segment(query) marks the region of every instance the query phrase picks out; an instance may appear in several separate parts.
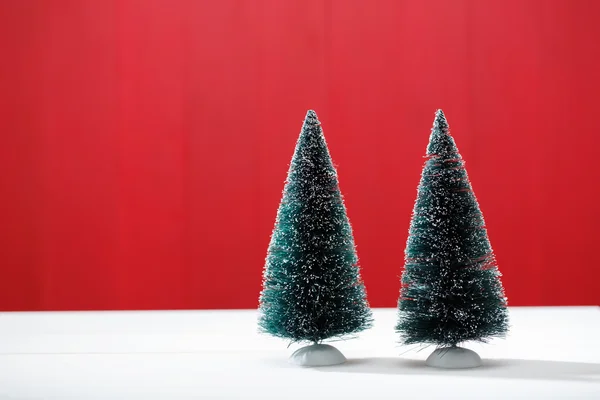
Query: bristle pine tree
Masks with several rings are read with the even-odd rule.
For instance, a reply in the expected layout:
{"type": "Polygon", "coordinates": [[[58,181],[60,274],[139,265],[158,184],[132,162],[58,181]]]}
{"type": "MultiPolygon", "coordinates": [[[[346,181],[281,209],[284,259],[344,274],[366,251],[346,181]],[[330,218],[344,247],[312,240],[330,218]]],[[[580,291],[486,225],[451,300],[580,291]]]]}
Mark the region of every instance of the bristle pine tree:
{"type": "Polygon", "coordinates": [[[404,344],[428,344],[440,347],[454,347],[461,343],[469,341],[486,341],[491,338],[504,336],[508,328],[507,303],[496,262],[488,237],[483,217],[473,191],[461,156],[449,131],[449,127],[442,110],[437,110],[414,208],[405,253],[405,265],[399,302],[399,319],[396,328],[404,344]]]}
{"type": "Polygon", "coordinates": [[[262,332],[294,342],[310,342],[318,344],[327,339],[343,337],[371,327],[371,316],[364,285],[361,279],[352,231],[338,183],[338,176],[331,159],[320,123],[315,112],[310,109],[306,115],[289,170],[267,254],[263,278],[263,287],[259,301],[259,326],[262,332]]]}

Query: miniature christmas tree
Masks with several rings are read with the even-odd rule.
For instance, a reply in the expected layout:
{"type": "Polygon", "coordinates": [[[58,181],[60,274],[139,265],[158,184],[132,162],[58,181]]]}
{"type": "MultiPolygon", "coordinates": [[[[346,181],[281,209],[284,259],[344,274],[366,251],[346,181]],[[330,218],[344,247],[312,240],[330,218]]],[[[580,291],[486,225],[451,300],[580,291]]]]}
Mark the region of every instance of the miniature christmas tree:
{"type": "Polygon", "coordinates": [[[503,336],[508,328],[507,303],[496,262],[488,237],[483,217],[469,181],[462,158],[449,131],[449,127],[442,111],[437,110],[427,150],[427,160],[423,169],[405,251],[405,269],[402,276],[402,286],[399,301],[399,320],[395,330],[402,335],[404,344],[429,344],[439,347],[427,360],[427,365],[449,368],[480,366],[481,360],[476,353],[457,346],[468,341],[484,342],[491,338],[503,336]]]}
{"type": "Polygon", "coordinates": [[[292,362],[302,365],[329,365],[344,362],[345,358],[335,347],[321,343],[326,339],[346,337],[371,327],[371,316],[364,285],[361,279],[352,231],[338,184],[338,177],[330,156],[320,123],[315,112],[308,110],[290,166],[267,255],[259,309],[260,313],[259,326],[263,332],[295,342],[311,342],[311,346],[301,348],[292,355],[292,362]]]}

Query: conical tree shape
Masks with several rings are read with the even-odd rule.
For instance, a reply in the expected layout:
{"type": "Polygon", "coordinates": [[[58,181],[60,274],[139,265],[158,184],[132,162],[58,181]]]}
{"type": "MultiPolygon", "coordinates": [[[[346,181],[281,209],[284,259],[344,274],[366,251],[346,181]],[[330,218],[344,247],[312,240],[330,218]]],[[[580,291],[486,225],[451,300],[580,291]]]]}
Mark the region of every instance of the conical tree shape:
{"type": "Polygon", "coordinates": [[[449,131],[449,127],[442,110],[437,110],[427,150],[427,160],[423,169],[405,251],[405,267],[402,277],[402,286],[399,301],[399,320],[396,328],[404,344],[422,343],[436,345],[440,347],[454,346],[467,341],[481,341],[503,335],[508,329],[507,303],[496,262],[488,237],[484,220],[467,175],[462,158],[449,131]]]}
{"type": "Polygon", "coordinates": [[[371,315],[364,286],[361,279],[352,231],[338,184],[338,176],[332,162],[320,124],[314,111],[308,110],[290,166],[268,251],[264,272],[263,289],[260,295],[260,310],[259,326],[263,332],[295,342],[305,341],[319,343],[326,339],[356,333],[371,326],[371,315]]]}

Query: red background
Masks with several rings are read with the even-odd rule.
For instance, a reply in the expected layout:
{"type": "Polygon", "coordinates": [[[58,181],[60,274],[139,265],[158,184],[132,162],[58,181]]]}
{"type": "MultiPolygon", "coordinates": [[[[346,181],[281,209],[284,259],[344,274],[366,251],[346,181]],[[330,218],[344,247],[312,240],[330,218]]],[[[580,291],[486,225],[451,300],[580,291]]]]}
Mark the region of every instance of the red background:
{"type": "Polygon", "coordinates": [[[327,0],[246,1],[122,0],[3,0],[0,4],[0,310],[256,308],[263,263],[290,158],[307,108],[318,111],[341,181],[372,306],[395,306],[409,221],[435,108],[445,111],[485,217],[511,305],[575,305],[600,303],[600,253],[598,247],[600,168],[598,164],[600,95],[600,2],[577,0],[327,0]]]}

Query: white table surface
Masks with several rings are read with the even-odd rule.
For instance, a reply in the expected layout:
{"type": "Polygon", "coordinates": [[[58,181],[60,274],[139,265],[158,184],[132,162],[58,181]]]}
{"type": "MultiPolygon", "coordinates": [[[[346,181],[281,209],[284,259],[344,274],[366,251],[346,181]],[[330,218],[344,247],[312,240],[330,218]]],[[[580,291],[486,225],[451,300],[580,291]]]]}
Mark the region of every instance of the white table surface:
{"type": "Polygon", "coordinates": [[[426,367],[423,361],[432,350],[400,347],[393,329],[397,312],[393,309],[374,309],[375,327],[352,340],[333,343],[350,361],[340,366],[313,368],[298,367],[288,364],[287,358],[299,345],[288,347],[288,342],[256,333],[256,311],[156,311],[132,312],[9,313],[0,313],[0,400],[83,399],[169,399],[407,399],[600,399],[600,307],[551,307],[545,308],[511,308],[511,331],[507,339],[467,346],[480,354],[484,360],[484,367],[470,370],[440,370],[426,367]]]}

